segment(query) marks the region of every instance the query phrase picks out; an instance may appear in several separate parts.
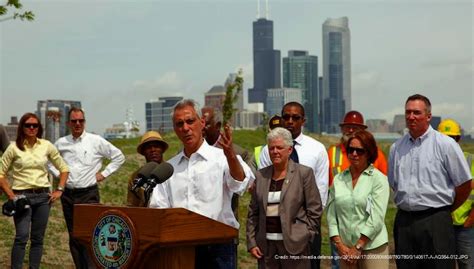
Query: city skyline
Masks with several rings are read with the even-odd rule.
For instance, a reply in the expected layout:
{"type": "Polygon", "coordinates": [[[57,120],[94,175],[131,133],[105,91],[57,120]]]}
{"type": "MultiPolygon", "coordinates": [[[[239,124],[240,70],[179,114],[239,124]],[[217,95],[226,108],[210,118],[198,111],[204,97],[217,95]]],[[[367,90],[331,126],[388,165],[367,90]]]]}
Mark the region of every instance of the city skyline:
{"type": "MultiPolygon", "coordinates": [[[[11,115],[20,117],[24,112],[35,111],[37,100],[56,99],[79,100],[86,112],[88,130],[100,133],[115,123],[124,122],[127,108],[132,107],[143,132],[145,128],[145,102],[163,97],[180,95],[193,98],[204,106],[204,93],[214,85],[221,85],[228,74],[243,68],[246,89],[253,87],[252,37],[252,23],[256,20],[257,6],[255,1],[161,1],[157,2],[129,1],[122,2],[98,1],[92,3],[72,0],[62,3],[48,1],[41,3],[23,0],[24,9],[33,11],[36,17],[34,22],[8,21],[0,23],[1,46],[0,93],[0,123],[8,123],[11,115]]],[[[433,102],[433,115],[457,119],[466,131],[474,131],[473,108],[473,76],[472,58],[473,52],[472,1],[455,1],[445,2],[420,0],[393,2],[385,1],[319,2],[297,1],[269,1],[269,18],[274,24],[274,48],[284,55],[290,50],[304,50],[319,58],[319,71],[322,66],[322,25],[327,18],[348,17],[351,31],[352,91],[352,108],[361,111],[366,119],[385,119],[391,123],[395,114],[403,114],[403,106],[407,96],[416,93],[426,94],[433,102]]]]}

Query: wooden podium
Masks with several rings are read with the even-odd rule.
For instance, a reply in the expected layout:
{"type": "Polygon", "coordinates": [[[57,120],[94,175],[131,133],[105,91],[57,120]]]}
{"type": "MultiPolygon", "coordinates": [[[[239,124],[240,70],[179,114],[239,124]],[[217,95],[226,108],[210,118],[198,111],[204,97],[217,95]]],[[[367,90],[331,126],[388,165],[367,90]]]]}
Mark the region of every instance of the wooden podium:
{"type": "Polygon", "coordinates": [[[158,209],[135,207],[117,207],[94,204],[75,205],[74,210],[73,236],[88,247],[90,255],[100,268],[107,267],[134,268],[194,268],[195,250],[195,245],[222,243],[230,243],[233,239],[238,237],[238,230],[230,226],[182,208],[158,209]]]}

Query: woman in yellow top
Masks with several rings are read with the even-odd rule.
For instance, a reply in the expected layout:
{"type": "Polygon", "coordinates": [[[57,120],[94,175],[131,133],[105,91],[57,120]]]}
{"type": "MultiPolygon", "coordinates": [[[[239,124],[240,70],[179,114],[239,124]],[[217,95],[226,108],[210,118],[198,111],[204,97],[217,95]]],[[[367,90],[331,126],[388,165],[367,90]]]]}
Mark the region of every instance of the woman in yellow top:
{"type": "Polygon", "coordinates": [[[329,235],[342,259],[340,268],[364,268],[389,269],[388,250],[388,233],[384,222],[389,196],[389,188],[387,177],[373,166],[373,162],[377,159],[377,147],[373,136],[365,130],[361,130],[354,133],[347,142],[346,146],[350,167],[337,175],[330,190],[327,208],[327,218],[329,229],[329,235]],[[375,255],[370,257],[366,255],[375,255]]]}
{"type": "Polygon", "coordinates": [[[43,240],[48,220],[51,203],[61,198],[68,175],[68,167],[61,157],[57,149],[49,141],[41,139],[43,131],[39,118],[35,114],[29,113],[25,113],[20,120],[17,132],[17,136],[16,143],[10,145],[4,153],[2,157],[2,165],[0,171],[0,186],[7,195],[10,200],[16,201],[19,195],[24,195],[30,202],[30,208],[22,211],[18,211],[14,216],[14,220],[16,232],[11,255],[11,268],[22,268],[23,261],[25,254],[25,248],[29,238],[31,242],[29,257],[29,268],[39,268],[43,249],[43,240]],[[51,185],[48,179],[47,164],[49,160],[60,172],[60,178],[57,190],[50,192],[51,185]],[[12,186],[10,187],[6,179],[8,172],[11,172],[12,186]]]}

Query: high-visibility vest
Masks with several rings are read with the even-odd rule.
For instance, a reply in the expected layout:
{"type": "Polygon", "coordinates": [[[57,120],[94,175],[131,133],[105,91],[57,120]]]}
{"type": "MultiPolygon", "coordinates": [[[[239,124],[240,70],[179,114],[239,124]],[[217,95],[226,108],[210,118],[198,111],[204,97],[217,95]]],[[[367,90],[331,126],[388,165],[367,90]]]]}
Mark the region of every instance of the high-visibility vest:
{"type": "MultiPolygon", "coordinates": [[[[334,177],[349,167],[350,163],[347,157],[347,154],[342,144],[338,144],[330,147],[328,151],[329,163],[330,167],[329,168],[329,186],[331,186],[334,177]]],[[[378,146],[377,148],[378,156],[373,165],[376,168],[381,172],[386,175],[388,169],[388,165],[384,154],[378,146]]]]}
{"type": "Polygon", "coordinates": [[[341,169],[343,161],[343,156],[342,152],[341,147],[335,146],[332,148],[331,164],[332,164],[331,170],[332,168],[332,173],[333,177],[334,177],[341,172],[342,172],[342,169],[341,169]]]}
{"type": "Polygon", "coordinates": [[[261,168],[259,167],[260,163],[259,165],[259,160],[260,154],[264,146],[265,145],[260,145],[262,146],[258,146],[254,148],[254,156],[256,164],[255,167],[257,167],[257,169],[261,168]]]}
{"type": "MultiPolygon", "coordinates": [[[[468,198],[462,205],[453,212],[452,213],[453,224],[456,225],[463,225],[467,219],[474,204],[474,190],[471,190],[470,196],[468,198]]],[[[474,175],[474,155],[469,153],[465,152],[465,156],[469,166],[470,166],[471,170],[471,176],[474,175]]]]}

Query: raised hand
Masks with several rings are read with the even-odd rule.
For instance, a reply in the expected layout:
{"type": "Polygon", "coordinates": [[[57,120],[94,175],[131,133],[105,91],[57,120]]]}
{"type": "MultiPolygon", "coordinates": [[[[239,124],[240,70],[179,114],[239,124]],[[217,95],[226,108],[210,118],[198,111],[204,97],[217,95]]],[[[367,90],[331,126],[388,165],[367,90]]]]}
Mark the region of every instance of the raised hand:
{"type": "Polygon", "coordinates": [[[225,155],[228,156],[228,154],[234,154],[233,148],[232,145],[232,129],[229,124],[225,124],[224,126],[224,130],[221,134],[220,138],[218,142],[219,146],[223,149],[225,155]]]}

